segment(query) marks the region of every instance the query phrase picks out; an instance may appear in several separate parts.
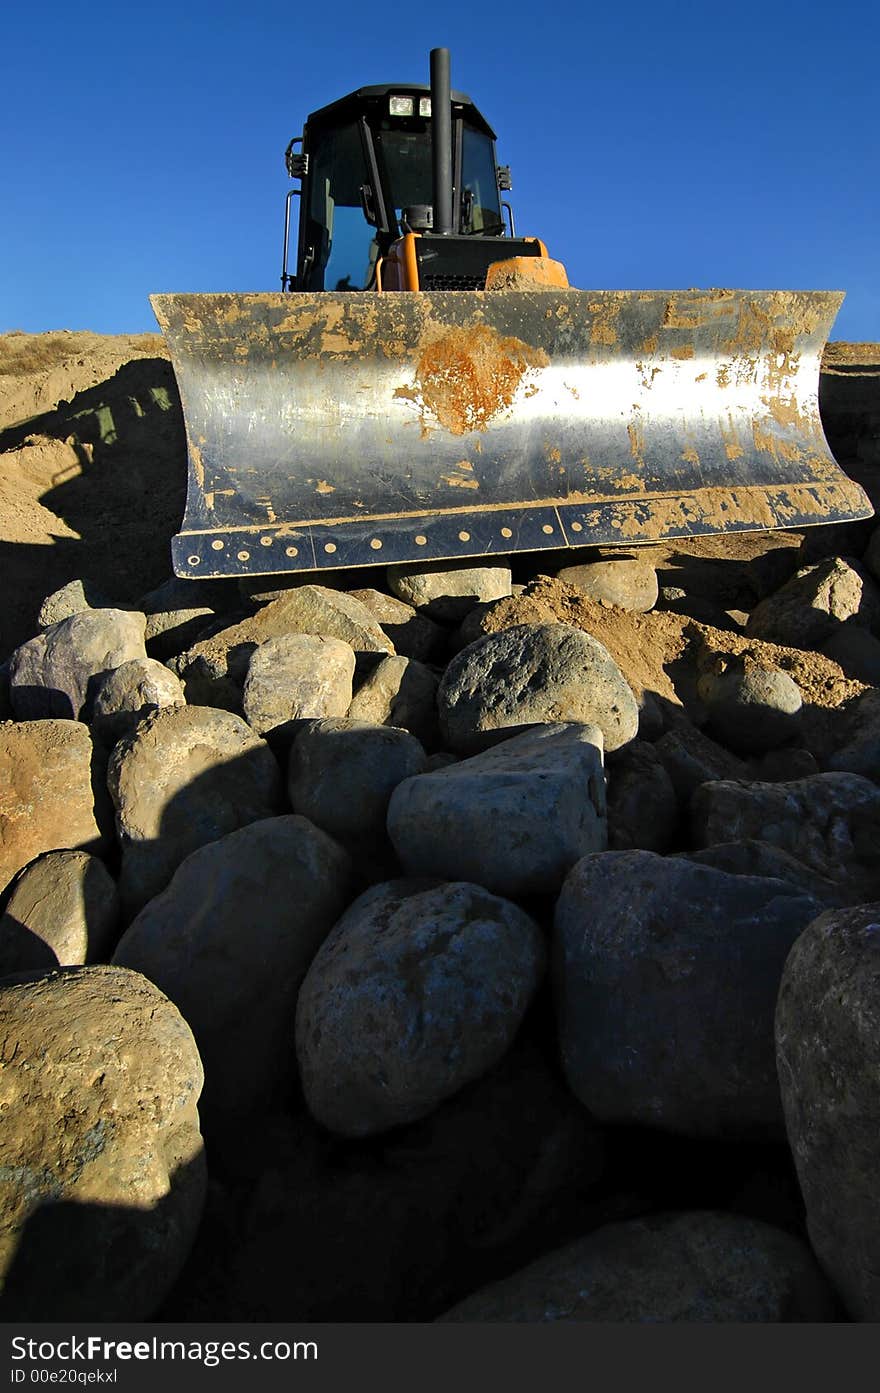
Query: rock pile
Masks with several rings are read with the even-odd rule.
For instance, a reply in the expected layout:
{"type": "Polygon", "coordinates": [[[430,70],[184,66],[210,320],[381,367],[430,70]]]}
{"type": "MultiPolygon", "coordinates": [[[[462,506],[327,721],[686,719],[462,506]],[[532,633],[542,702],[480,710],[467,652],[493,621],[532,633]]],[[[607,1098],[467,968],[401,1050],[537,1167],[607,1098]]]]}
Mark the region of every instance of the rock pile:
{"type": "Polygon", "coordinates": [[[5,663],[0,761],[0,1036],[7,1118],[0,1144],[0,1307],[7,1319],[207,1319],[792,1320],[880,1318],[880,1213],[876,1204],[880,865],[880,691],[872,684],[880,635],[880,531],[847,555],[756,537],[715,549],[710,541],[473,567],[401,568],[273,583],[168,583],[110,606],[85,578],[45,598],[36,630],[5,663]],[[203,1073],[208,1185],[196,1109],[203,1073]]]}

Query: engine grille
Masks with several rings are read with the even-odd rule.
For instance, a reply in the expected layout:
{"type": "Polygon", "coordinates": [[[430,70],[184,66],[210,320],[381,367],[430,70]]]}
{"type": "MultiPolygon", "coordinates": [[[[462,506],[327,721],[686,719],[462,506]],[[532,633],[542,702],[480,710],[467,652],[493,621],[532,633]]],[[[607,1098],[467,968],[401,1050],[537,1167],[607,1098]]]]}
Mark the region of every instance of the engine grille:
{"type": "Polygon", "coordinates": [[[424,290],[482,290],[485,286],[485,276],[461,275],[427,275],[421,274],[420,279],[420,288],[424,290]]]}

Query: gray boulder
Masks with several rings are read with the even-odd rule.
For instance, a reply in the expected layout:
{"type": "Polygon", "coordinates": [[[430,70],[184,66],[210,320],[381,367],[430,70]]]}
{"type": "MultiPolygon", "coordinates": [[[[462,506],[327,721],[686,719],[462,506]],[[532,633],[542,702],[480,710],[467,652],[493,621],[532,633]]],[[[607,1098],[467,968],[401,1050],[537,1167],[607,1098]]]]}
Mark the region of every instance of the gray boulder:
{"type": "Polygon", "coordinates": [[[474,885],[397,881],[374,887],[353,903],[326,940],[313,961],[300,992],[296,1016],[296,1045],[302,1086],[311,1113],[326,1127],[345,1136],[367,1136],[428,1115],[444,1100],[497,1064],[511,1044],[544,970],[544,945],[539,929],[522,910],[474,885]]]}
{"type": "Polygon", "coordinates": [[[90,721],[102,737],[113,742],[133,729],[138,721],[164,707],[186,704],[182,683],[165,665],[152,658],[139,658],[131,660],[112,670],[99,679],[95,692],[90,721]]]}
{"type": "Polygon", "coordinates": [[[795,945],[785,966],[776,1013],[777,1059],[788,1137],[807,1211],[807,1226],[811,1244],[854,1321],[880,1321],[880,1197],[877,1186],[877,1138],[880,1127],[880,902],[826,913],[811,924],[795,945]]]}
{"type": "Polygon", "coordinates": [[[118,742],[111,755],[107,774],[123,856],[120,889],[127,910],[137,910],[166,885],[180,862],[196,849],[244,825],[280,812],[282,797],[281,773],[272,752],[244,721],[230,713],[209,708],[169,707],[140,723],[133,734],[118,742]]]}
{"type": "Polygon", "coordinates": [[[182,862],[167,888],[143,909],[120,940],[113,962],[144,974],[172,1000],[192,1028],[205,1069],[203,1110],[212,1123],[227,1123],[285,1097],[293,1078],[293,1023],[297,993],[315,952],[345,907],[350,873],[348,857],[333,840],[299,816],[283,816],[249,824],[195,851],[182,862]]]}
{"type": "Polygon", "coordinates": [[[267,640],[293,634],[309,634],[343,641],[356,651],[393,652],[393,645],[367,607],[346,594],[316,585],[297,585],[246,618],[198,641],[175,660],[174,671],[188,680],[215,680],[227,678],[237,682],[244,682],[251,656],[255,648],[267,640]]]}
{"type": "Polygon", "coordinates": [[[510,727],[539,723],[576,722],[594,724],[602,730],[606,749],[612,751],[635,737],[638,729],[638,705],[618,667],[604,646],[585,632],[565,624],[523,625],[485,636],[463,650],[450,663],[437,691],[441,734],[447,748],[469,754],[487,744],[486,734],[510,727]]]}
{"type": "Polygon", "coordinates": [[[558,572],[557,578],[595,600],[630,611],[649,612],[658,601],[658,583],[656,571],[650,563],[638,558],[611,559],[565,567],[558,572]]]}
{"type": "Polygon", "coordinates": [[[114,942],[120,911],[115,883],[101,860],[83,851],[60,850],[48,852],[34,861],[17,877],[0,923],[0,976],[55,967],[97,962],[110,956],[114,942]]]}
{"type": "Polygon", "coordinates": [[[349,644],[339,639],[300,633],[282,635],[259,644],[250,657],[243,692],[243,710],[249,724],[259,735],[266,735],[297,719],[345,715],[351,702],[355,655],[349,644]]]}
{"type": "Polygon", "coordinates": [[[511,572],[509,566],[495,564],[479,566],[451,562],[434,564],[421,568],[388,567],[387,582],[393,595],[429,618],[444,623],[459,623],[474,605],[509,596],[511,592],[511,572]]]}
{"type": "Polygon", "coordinates": [[[754,839],[769,842],[787,852],[823,876],[846,888],[847,898],[872,898],[872,891],[880,886],[880,864],[876,853],[880,831],[880,789],[859,775],[831,771],[786,783],[720,781],[703,785],[694,795],[691,806],[692,839],[697,849],[727,842],[754,839]]]}
{"type": "Polygon", "coordinates": [[[848,676],[873,686],[880,686],[880,639],[858,624],[847,622],[822,644],[821,652],[839,665],[848,676]]]}
{"type": "Polygon", "coordinates": [[[40,720],[0,725],[0,891],[6,886],[17,872],[48,850],[75,848],[96,852],[104,848],[106,833],[112,829],[112,810],[100,784],[96,793],[94,781],[96,754],[88,727],[75,721],[40,720]]]}
{"type": "Polygon", "coordinates": [[[843,742],[825,761],[828,771],[839,771],[862,775],[880,784],[880,691],[872,689],[864,692],[847,707],[845,718],[845,737],[843,742]]]}
{"type": "Polygon", "coordinates": [[[646,1125],[692,1136],[772,1137],[783,1130],[773,1048],[773,1013],[784,962],[794,940],[824,906],[785,882],[734,875],[681,859],[634,851],[588,856],[577,864],[566,880],[556,906],[554,960],[558,1024],[563,1066],[571,1088],[595,1117],[608,1123],[646,1125]]]}
{"type": "Polygon", "coordinates": [[[172,577],[139,599],[136,607],[146,614],[145,643],[149,656],[164,660],[180,652],[195,641],[230,600],[225,582],[194,581],[172,577]]]}
{"type": "Polygon", "coordinates": [[[112,609],[79,611],[19,647],[10,659],[10,688],[13,711],[18,720],[46,718],[89,719],[95,691],[100,680],[107,672],[133,659],[146,657],[144,642],[145,616],[139,613],[112,609]]]}
{"type": "Polygon", "coordinates": [[[566,1089],[547,1052],[522,1030],[497,1066],[441,1104],[430,1116],[359,1145],[340,1144],[306,1113],[266,1121],[262,1135],[255,1119],[242,1145],[251,1176],[246,1217],[231,1245],[232,1290],[229,1305],[237,1320],[286,1320],[294,1309],[300,1321],[427,1321],[477,1284],[513,1267],[567,1235],[602,1177],[603,1133],[566,1089]]]}
{"type": "Polygon", "coordinates": [[[809,867],[789,853],[770,843],[753,839],[714,845],[699,851],[682,853],[688,860],[736,875],[782,880],[811,896],[818,902],[827,906],[839,906],[844,898],[841,886],[809,867]]]}
{"type": "Polygon", "coordinates": [[[445,630],[425,614],[419,614],[413,606],[381,591],[369,588],[348,591],[349,595],[366,606],[391,640],[397,654],[423,662],[431,660],[442,646],[445,638],[445,630]]]}
{"type": "Polygon", "coordinates": [[[608,846],[614,850],[644,849],[664,854],[671,847],[678,831],[680,816],[678,799],[671,779],[653,746],[645,741],[636,739],[615,755],[609,769],[607,798],[608,806],[608,846]]]}
{"type": "Polygon", "coordinates": [[[115,967],[69,968],[38,978],[0,982],[0,1051],[4,1060],[4,1122],[0,1144],[0,1313],[5,1321],[112,1322],[149,1320],[171,1287],[189,1254],[200,1220],[205,1192],[204,1155],[196,1110],[203,1073],[191,1032],[175,1008],[146,979],[115,967]]]}
{"type": "Polygon", "coordinates": [[[836,1313],[834,1298],[806,1244],[786,1232],[745,1216],[709,1211],[684,1211],[609,1224],[544,1257],[510,1277],[473,1294],[444,1315],[444,1322],[546,1322],[567,1321],[638,1323],[696,1322],[727,1323],[831,1321],[836,1313]]]}
{"type": "Polygon", "coordinates": [[[766,641],[798,648],[816,648],[828,639],[839,626],[849,621],[871,629],[880,627],[880,593],[875,583],[858,563],[844,557],[832,557],[801,569],[774,594],[759,603],[751,613],[746,629],[747,634],[766,641]]]}
{"type": "Polygon", "coordinates": [[[765,666],[748,655],[713,654],[710,660],[704,663],[697,682],[697,695],[705,705],[711,730],[722,743],[740,755],[758,755],[783,744],[797,735],[802,701],[801,693],[792,678],[781,669],[765,666]]]}
{"type": "Polygon", "coordinates": [[[655,743],[653,747],[672,784],[678,798],[686,805],[700,785],[722,779],[747,779],[749,771],[744,762],[692,725],[683,722],[663,734],[655,743]]]}
{"type": "Polygon", "coordinates": [[[422,772],[427,757],[419,741],[405,730],[348,719],[332,719],[312,722],[297,735],[291,750],[288,771],[288,792],[292,808],[353,850],[372,849],[385,841],[388,802],[399,783],[422,772]]]}
{"type": "Polygon", "coordinates": [[[595,725],[544,725],[514,737],[476,756],[403,781],[395,790],[388,808],[388,832],[407,874],[467,880],[513,898],[533,894],[555,894],[571,866],[586,853],[605,849],[607,842],[606,812],[601,733],[595,725]]]}
{"type": "Polygon", "coordinates": [[[44,599],[37,614],[37,626],[40,631],[44,631],[77,613],[92,609],[102,609],[108,607],[109,599],[89,581],[82,579],[74,579],[51,594],[44,599]]]}
{"type": "Polygon", "coordinates": [[[424,744],[435,744],[437,732],[436,698],[438,678],[430,668],[416,660],[396,655],[374,657],[363,655],[362,662],[369,669],[362,673],[348,711],[351,718],[375,724],[387,724],[408,730],[424,744]]]}

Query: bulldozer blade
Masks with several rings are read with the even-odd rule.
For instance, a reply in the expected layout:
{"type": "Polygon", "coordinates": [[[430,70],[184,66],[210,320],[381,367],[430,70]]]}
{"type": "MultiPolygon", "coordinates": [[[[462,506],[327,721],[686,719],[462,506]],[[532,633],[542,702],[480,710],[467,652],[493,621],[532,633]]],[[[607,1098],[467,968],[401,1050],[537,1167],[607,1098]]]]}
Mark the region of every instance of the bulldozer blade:
{"type": "Polygon", "coordinates": [[[531,290],[482,292],[155,295],[152,307],[167,338],[182,398],[189,449],[188,502],[181,532],[173,541],[174,570],[182,577],[216,577],[476,557],[594,544],[635,544],[709,533],[800,527],[869,517],[867,496],[835,463],[823,434],[818,407],[819,358],[843,296],[832,292],[531,290]]]}

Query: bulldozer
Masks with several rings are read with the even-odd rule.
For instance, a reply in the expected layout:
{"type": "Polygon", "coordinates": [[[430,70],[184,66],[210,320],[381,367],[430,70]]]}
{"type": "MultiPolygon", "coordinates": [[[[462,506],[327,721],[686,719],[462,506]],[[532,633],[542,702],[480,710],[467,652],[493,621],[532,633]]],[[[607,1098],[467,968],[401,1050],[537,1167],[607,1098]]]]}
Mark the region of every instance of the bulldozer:
{"type": "Polygon", "coordinates": [[[823,433],[818,404],[820,357],[844,295],[832,291],[674,290],[583,290],[570,288],[563,267],[536,237],[518,237],[509,201],[510,171],[496,162],[495,133],[467,95],[451,89],[449,50],[430,54],[430,84],[366,86],[311,114],[284,157],[293,184],[286,197],[281,288],[277,293],[155,294],[150,301],[168,342],[183,406],[189,454],[186,511],[171,551],[177,576],[210,578],[482,558],[532,551],[647,543],[701,535],[851,521],[872,516],[868,497],[836,464],[823,433]],[[299,209],[295,270],[289,270],[292,210],[299,209]]]}

